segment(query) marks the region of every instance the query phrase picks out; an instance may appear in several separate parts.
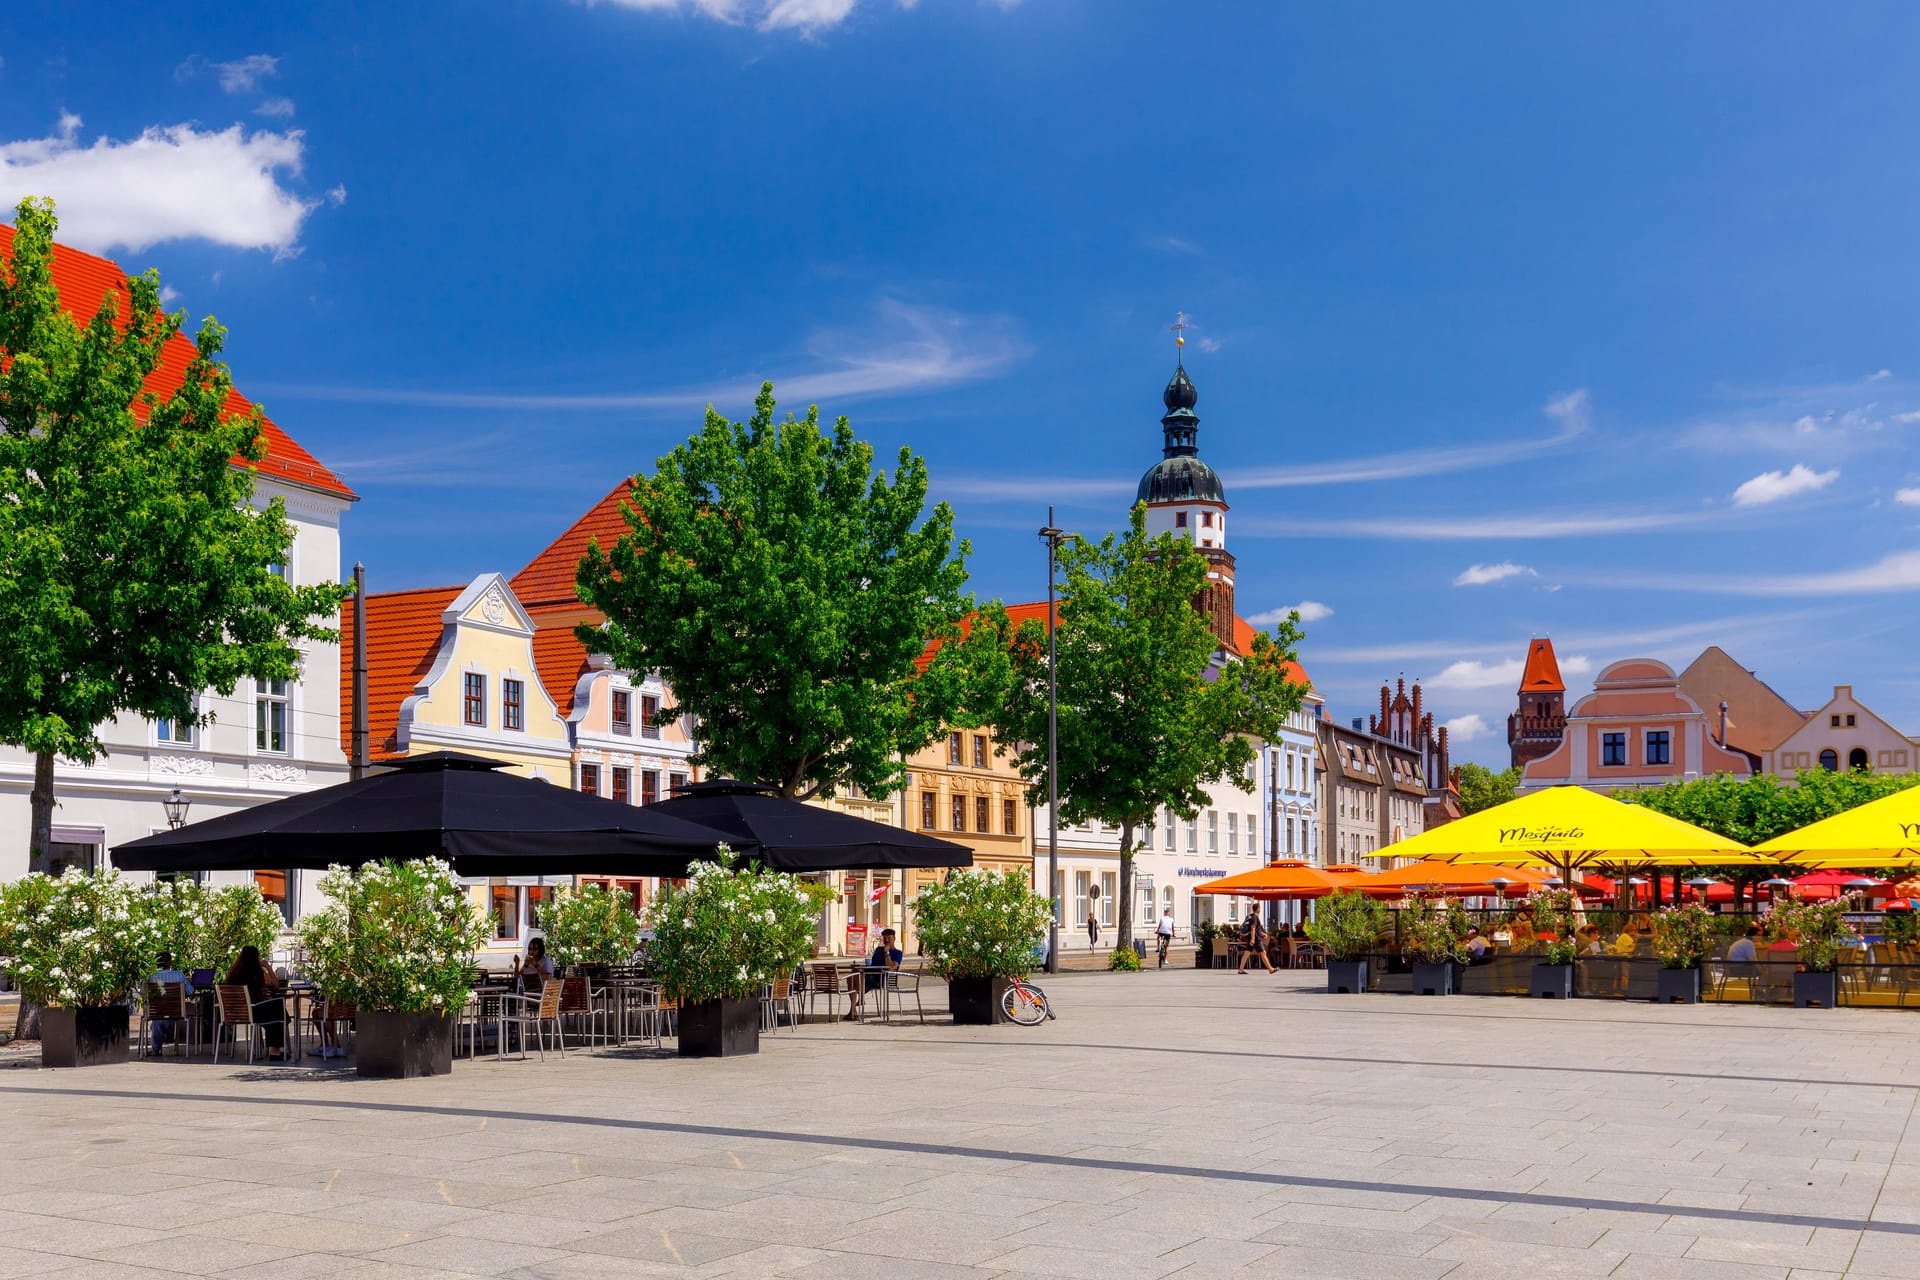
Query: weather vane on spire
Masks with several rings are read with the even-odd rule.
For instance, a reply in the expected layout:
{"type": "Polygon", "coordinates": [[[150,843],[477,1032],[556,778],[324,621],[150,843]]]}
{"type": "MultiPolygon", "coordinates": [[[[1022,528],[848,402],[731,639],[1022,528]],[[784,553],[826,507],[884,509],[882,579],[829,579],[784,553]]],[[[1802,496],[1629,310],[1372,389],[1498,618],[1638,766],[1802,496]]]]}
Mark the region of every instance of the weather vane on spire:
{"type": "Polygon", "coordinates": [[[1170,328],[1176,335],[1176,342],[1177,356],[1183,364],[1184,331],[1191,327],[1185,319],[1183,311],[1176,311],[1176,321],[1170,328]]]}

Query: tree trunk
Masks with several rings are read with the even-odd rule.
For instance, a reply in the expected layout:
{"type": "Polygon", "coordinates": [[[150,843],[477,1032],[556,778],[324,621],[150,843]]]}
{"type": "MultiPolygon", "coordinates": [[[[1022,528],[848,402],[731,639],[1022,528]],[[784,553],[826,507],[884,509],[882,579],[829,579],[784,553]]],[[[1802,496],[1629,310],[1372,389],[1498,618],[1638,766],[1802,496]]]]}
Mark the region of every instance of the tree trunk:
{"type": "Polygon", "coordinates": [[[1122,824],[1119,887],[1119,900],[1117,912],[1118,947],[1124,949],[1132,947],[1132,923],[1134,838],[1135,826],[1131,821],[1122,824]]]}
{"type": "Polygon", "coordinates": [[[49,752],[42,752],[35,755],[34,779],[30,793],[29,871],[50,873],[52,869],[51,836],[54,805],[54,777],[55,755],[49,752]]]}

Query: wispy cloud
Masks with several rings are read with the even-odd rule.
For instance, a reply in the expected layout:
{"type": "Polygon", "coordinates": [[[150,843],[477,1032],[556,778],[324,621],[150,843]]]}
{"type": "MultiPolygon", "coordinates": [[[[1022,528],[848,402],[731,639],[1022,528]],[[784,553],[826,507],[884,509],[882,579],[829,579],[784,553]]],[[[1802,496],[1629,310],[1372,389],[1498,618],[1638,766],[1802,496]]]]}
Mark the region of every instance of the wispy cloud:
{"type": "Polygon", "coordinates": [[[1764,472],[1741,484],[1733,493],[1733,502],[1739,506],[1764,505],[1803,493],[1817,491],[1826,487],[1838,478],[1840,473],[1837,469],[1817,473],[1803,464],[1794,464],[1790,470],[1764,472]]]}
{"type": "Polygon", "coordinates": [[[1606,534],[1644,533],[1698,525],[1726,517],[1715,512],[1595,512],[1561,514],[1477,516],[1389,517],[1336,520],[1273,519],[1251,516],[1237,516],[1236,531],[1242,537],[1308,537],[1460,541],[1469,540],[1552,540],[1606,534]]]}
{"type": "Polygon", "coordinates": [[[1332,616],[1335,610],[1320,601],[1303,600],[1297,604],[1264,611],[1250,616],[1247,621],[1257,626],[1271,626],[1286,620],[1291,613],[1298,612],[1301,623],[1312,623],[1332,616]]]}
{"type": "Polygon", "coordinates": [[[1905,487],[1897,490],[1895,494],[1895,500],[1898,504],[1920,506],[1920,487],[1905,487]]]}
{"type": "MultiPolygon", "coordinates": [[[[1660,627],[1613,630],[1575,630],[1555,635],[1556,644],[1565,649],[1625,656],[1667,651],[1670,646],[1728,642],[1730,637],[1771,634],[1783,626],[1807,619],[1812,611],[1770,611],[1719,616],[1660,627]]],[[[1436,640],[1426,636],[1416,639],[1363,646],[1314,648],[1309,656],[1316,665],[1402,666],[1428,659],[1497,658],[1524,653],[1526,637],[1502,637],[1491,641],[1462,639],[1436,640]]]]}
{"type": "Polygon", "coordinates": [[[1869,564],[1815,573],[1799,574],[1736,575],[1728,574],[1684,575],[1645,574],[1593,580],[1593,584],[1646,589],[1773,597],[1814,597],[1886,594],[1920,590],[1920,550],[1893,552],[1869,564]]]}
{"type": "Polygon", "coordinates": [[[1543,412],[1559,426],[1553,434],[1544,438],[1402,452],[1290,466],[1230,471],[1226,478],[1231,487],[1242,489],[1282,488],[1388,480],[1453,473],[1508,464],[1558,450],[1587,432],[1590,425],[1590,399],[1584,388],[1557,398],[1543,407],[1543,412]]]}
{"type": "Polygon", "coordinates": [[[295,113],[295,105],[291,99],[284,97],[273,97],[263,101],[254,108],[254,114],[271,118],[289,118],[295,113]]]}
{"type": "MultiPolygon", "coordinates": [[[[817,331],[806,344],[814,368],[767,375],[783,404],[843,402],[871,395],[920,393],[992,375],[1019,359],[1024,351],[1008,336],[1012,322],[999,316],[968,316],[947,310],[884,299],[877,304],[877,325],[863,326],[857,334],[839,330],[817,331]]],[[[750,404],[763,377],[756,375],[727,383],[652,391],[612,391],[600,393],[490,392],[321,385],[286,385],[262,388],[283,397],[307,400],[507,411],[627,412],[643,410],[750,404]]]]}
{"type": "MultiPolygon", "coordinates": [[[[1524,668],[1523,659],[1516,657],[1488,663],[1469,659],[1458,660],[1443,668],[1438,674],[1423,681],[1426,687],[1441,690],[1467,690],[1498,687],[1518,687],[1524,668]]],[[[1562,674],[1576,675],[1590,672],[1593,667],[1591,659],[1584,655],[1570,655],[1559,660],[1562,674]]]]}
{"type": "Polygon", "coordinates": [[[1498,563],[1472,564],[1453,579],[1454,586],[1474,586],[1495,584],[1512,578],[1524,576],[1539,576],[1533,568],[1508,561],[1498,563]]]}
{"type": "Polygon", "coordinates": [[[239,95],[257,91],[261,81],[277,75],[279,58],[273,55],[256,54],[229,61],[213,61],[198,55],[191,56],[177,66],[174,73],[176,80],[184,81],[208,72],[216,77],[222,90],[230,95],[239,95]]]}
{"type": "Polygon", "coordinates": [[[1493,730],[1487,719],[1477,714],[1465,714],[1448,719],[1443,726],[1447,731],[1450,743],[1468,743],[1488,736],[1493,730]]]}
{"type": "Polygon", "coordinates": [[[1149,244],[1153,247],[1169,252],[1195,256],[1201,256],[1203,251],[1198,244],[1190,240],[1171,235],[1161,235],[1150,239],[1149,244]]]}
{"type": "MultiPolygon", "coordinates": [[[[690,13],[734,25],[751,25],[763,32],[790,30],[809,36],[841,26],[852,16],[861,0],[576,0],[589,6],[601,3],[617,8],[660,13],[690,13]]],[[[917,8],[917,0],[895,0],[899,8],[909,10],[917,8]]],[[[996,7],[1006,11],[1015,7],[1016,0],[996,0],[996,7]]]]}
{"type": "Polygon", "coordinates": [[[51,137],[0,142],[0,203],[9,207],[28,194],[50,196],[59,204],[61,241],[100,253],[119,247],[135,251],[169,240],[201,239],[236,248],[269,249],[282,256],[296,252],[301,228],[319,201],[302,198],[283,181],[301,174],[304,136],[298,131],[247,133],[238,125],[213,133],[189,124],[150,127],[138,137],[122,141],[99,137],[87,146],[80,141],[81,118],[68,114],[51,137]]]}

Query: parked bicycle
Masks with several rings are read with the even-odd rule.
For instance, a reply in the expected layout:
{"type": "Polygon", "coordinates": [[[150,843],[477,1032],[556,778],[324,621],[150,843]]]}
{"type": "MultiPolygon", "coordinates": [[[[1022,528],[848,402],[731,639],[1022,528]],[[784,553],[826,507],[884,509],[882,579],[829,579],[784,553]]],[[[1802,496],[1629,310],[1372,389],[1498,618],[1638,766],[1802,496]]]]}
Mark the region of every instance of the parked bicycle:
{"type": "Polygon", "coordinates": [[[1035,1025],[1045,1020],[1055,1018],[1045,993],[1038,987],[1018,977],[1009,977],[1007,990],[1003,994],[1001,1002],[1003,1011],[1009,1020],[1020,1025],[1035,1025]]]}

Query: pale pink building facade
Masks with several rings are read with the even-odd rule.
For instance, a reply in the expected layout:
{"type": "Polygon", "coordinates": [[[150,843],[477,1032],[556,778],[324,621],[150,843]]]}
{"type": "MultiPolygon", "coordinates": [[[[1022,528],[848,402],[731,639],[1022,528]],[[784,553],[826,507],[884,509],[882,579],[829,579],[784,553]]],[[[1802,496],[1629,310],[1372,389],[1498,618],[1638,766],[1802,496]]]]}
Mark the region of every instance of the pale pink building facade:
{"type": "Polygon", "coordinates": [[[1579,700],[1567,715],[1565,734],[1557,748],[1525,764],[1518,790],[1524,793],[1555,785],[1577,785],[1605,793],[1620,788],[1652,786],[1719,773],[1745,776],[1752,771],[1747,755],[1724,747],[1715,737],[1716,724],[1707,711],[1680,689],[1678,676],[1668,664],[1651,659],[1629,659],[1610,664],[1596,677],[1594,691],[1579,700]]]}

